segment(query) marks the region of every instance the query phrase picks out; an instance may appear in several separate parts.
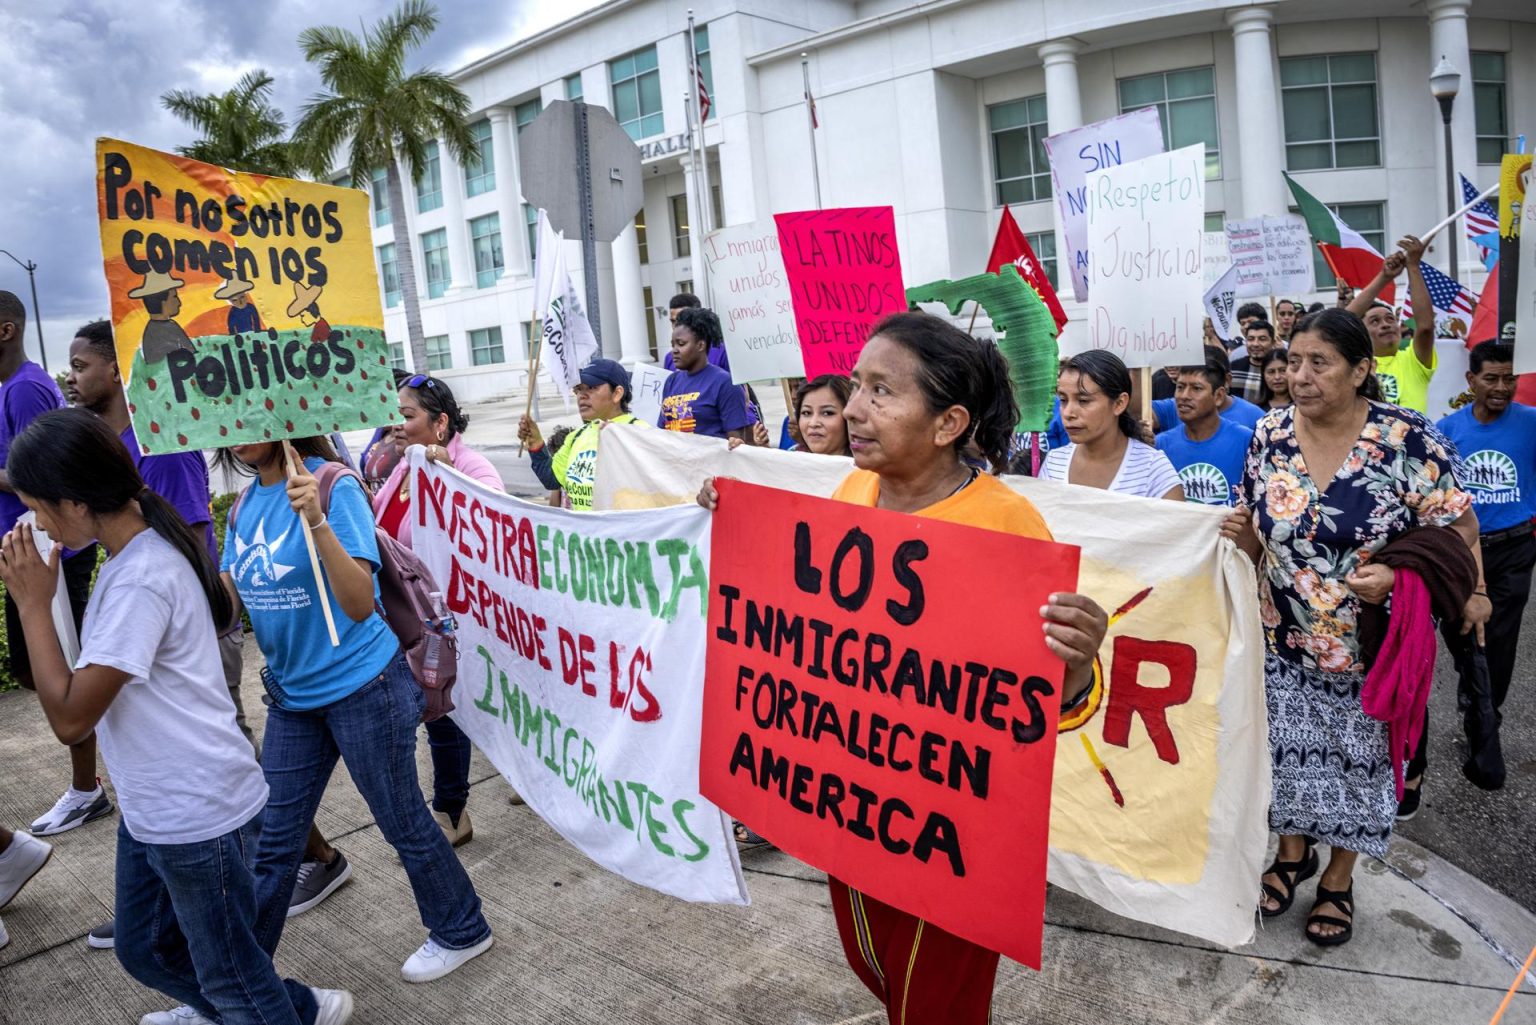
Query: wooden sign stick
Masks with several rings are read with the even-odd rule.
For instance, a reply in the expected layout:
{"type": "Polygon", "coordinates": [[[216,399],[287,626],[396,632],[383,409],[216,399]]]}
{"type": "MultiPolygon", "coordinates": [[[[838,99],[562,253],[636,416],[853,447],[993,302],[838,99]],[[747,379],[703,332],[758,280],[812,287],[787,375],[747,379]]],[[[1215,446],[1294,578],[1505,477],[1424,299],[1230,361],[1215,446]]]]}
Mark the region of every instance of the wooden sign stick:
{"type": "MultiPolygon", "coordinates": [[[[536,377],[539,367],[542,345],[536,343],[534,329],[535,320],[530,320],[528,330],[528,337],[531,350],[527,383],[528,392],[525,403],[525,416],[532,414],[537,421],[538,415],[535,404],[537,384],[536,377]]],[[[520,440],[517,457],[521,458],[524,452],[524,443],[520,440]]]]}
{"type": "MultiPolygon", "coordinates": [[[[301,513],[299,517],[312,571],[315,579],[320,604],[332,647],[339,647],[339,638],[333,614],[328,597],[329,589],[314,541],[312,528],[306,516],[301,513]]],[[[296,456],[291,445],[286,438],[282,443],[286,457],[289,479],[297,478],[296,456]]]]}

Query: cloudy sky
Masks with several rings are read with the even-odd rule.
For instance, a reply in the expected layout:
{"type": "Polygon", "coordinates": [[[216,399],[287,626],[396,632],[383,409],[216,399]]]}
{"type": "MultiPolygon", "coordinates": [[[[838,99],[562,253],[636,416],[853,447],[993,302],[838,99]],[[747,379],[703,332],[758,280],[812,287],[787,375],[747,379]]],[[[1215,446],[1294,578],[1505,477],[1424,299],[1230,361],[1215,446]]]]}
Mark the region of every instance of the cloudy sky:
{"type": "MultiPolygon", "coordinates": [[[[391,11],[394,0],[329,0],[322,5],[296,0],[267,0],[259,5],[227,0],[157,0],[152,4],[127,4],[114,0],[74,0],[69,4],[0,0],[0,199],[0,248],[37,264],[37,285],[50,369],[60,369],[75,327],[108,313],[95,204],[94,139],[106,135],[169,151],[194,139],[189,129],[162,109],[159,97],[170,89],[223,92],[250,68],[264,68],[275,76],[274,100],[292,122],[321,83],[297,51],[297,35],[312,24],[333,24],[355,29],[391,11]]],[[[450,70],[597,4],[592,0],[439,0],[440,27],[414,63],[450,70]]],[[[0,287],[14,292],[30,305],[26,272],[0,254],[0,287]]],[[[28,354],[37,360],[35,329],[28,324],[28,354]]]]}

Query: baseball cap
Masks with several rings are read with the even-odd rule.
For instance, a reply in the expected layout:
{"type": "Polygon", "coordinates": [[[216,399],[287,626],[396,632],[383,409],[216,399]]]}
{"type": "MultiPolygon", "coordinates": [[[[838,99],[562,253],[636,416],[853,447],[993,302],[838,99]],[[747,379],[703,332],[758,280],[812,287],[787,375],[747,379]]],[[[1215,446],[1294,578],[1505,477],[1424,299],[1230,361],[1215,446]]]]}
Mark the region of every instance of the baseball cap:
{"type": "Polygon", "coordinates": [[[588,387],[596,387],[606,384],[612,386],[621,386],[628,392],[632,390],[630,375],[620,362],[599,357],[580,370],[580,381],[588,387]]]}

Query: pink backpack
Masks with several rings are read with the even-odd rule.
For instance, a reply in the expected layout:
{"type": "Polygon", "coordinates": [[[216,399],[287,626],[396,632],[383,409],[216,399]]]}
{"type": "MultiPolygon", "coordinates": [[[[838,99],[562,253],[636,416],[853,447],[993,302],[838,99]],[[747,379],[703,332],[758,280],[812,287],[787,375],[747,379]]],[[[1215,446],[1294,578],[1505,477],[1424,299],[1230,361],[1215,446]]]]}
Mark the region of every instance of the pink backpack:
{"type": "MultiPolygon", "coordinates": [[[[429,596],[439,590],[430,572],[416,553],[375,525],[380,567],[378,574],[379,597],[376,608],[398,640],[414,677],[428,698],[422,721],[433,721],[454,709],[451,692],[456,681],[458,648],[455,633],[443,632],[435,683],[426,682],[432,678],[426,667],[428,624],[436,618],[429,596]]],[[[328,516],[331,494],[338,480],[349,475],[363,485],[357,473],[341,463],[328,461],[315,470],[322,510],[328,516]]],[[[235,519],[247,493],[243,492],[229,514],[232,523],[235,519]]]]}

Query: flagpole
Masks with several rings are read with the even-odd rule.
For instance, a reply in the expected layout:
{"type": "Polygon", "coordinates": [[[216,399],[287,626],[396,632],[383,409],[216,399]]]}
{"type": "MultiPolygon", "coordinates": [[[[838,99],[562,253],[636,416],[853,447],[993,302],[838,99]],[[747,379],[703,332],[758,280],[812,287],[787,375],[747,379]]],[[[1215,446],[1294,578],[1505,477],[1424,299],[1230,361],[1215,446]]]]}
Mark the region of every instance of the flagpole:
{"type": "Polygon", "coordinates": [[[691,70],[691,90],[693,102],[693,112],[697,128],[699,156],[700,161],[699,170],[702,180],[700,207],[701,236],[706,235],[716,227],[713,223],[713,208],[706,146],[704,136],[704,109],[701,102],[700,87],[702,80],[702,70],[698,62],[693,11],[690,7],[688,11],[688,45],[690,57],[689,65],[691,70]]]}
{"type": "Polygon", "coordinates": [[[1499,190],[1499,183],[1492,186],[1436,224],[1426,232],[1419,236],[1420,240],[1427,244],[1436,234],[1479,203],[1488,198],[1499,190]]]}
{"type": "Polygon", "coordinates": [[[706,307],[712,307],[712,290],[709,282],[703,250],[704,233],[703,208],[706,201],[702,193],[702,186],[699,174],[702,155],[695,148],[695,141],[699,134],[695,129],[694,115],[690,93],[685,93],[683,101],[688,124],[690,168],[687,175],[692,181],[693,208],[690,212],[690,235],[692,244],[695,290],[700,294],[706,307]]]}
{"type": "Polygon", "coordinates": [[[808,66],[808,53],[802,52],[801,57],[804,91],[808,120],[808,128],[810,135],[810,149],[816,209],[823,209],[816,142],[816,128],[814,110],[814,101],[811,93],[808,66]]]}

